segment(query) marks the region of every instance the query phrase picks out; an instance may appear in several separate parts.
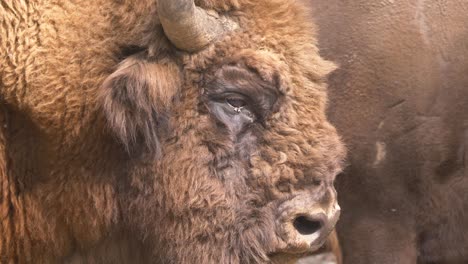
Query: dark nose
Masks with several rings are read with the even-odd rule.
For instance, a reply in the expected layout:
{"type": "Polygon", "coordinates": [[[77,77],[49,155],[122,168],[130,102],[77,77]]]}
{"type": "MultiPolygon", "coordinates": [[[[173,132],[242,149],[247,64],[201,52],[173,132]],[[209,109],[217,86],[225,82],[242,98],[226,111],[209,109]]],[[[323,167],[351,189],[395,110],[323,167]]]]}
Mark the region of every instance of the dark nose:
{"type": "Polygon", "coordinates": [[[300,235],[305,236],[311,236],[320,232],[320,231],[323,227],[326,220],[325,216],[321,214],[317,215],[311,215],[313,216],[305,215],[300,215],[295,218],[293,222],[294,227],[300,235]]]}
{"type": "Polygon", "coordinates": [[[280,233],[283,241],[287,244],[285,251],[291,253],[297,253],[314,252],[323,246],[329,235],[333,230],[339,216],[339,209],[333,211],[328,214],[320,208],[317,208],[312,210],[303,210],[297,211],[285,219],[286,221],[280,226],[283,227],[284,233],[280,233]]]}
{"type": "Polygon", "coordinates": [[[296,216],[293,221],[293,226],[298,238],[306,243],[312,248],[319,247],[323,244],[324,240],[328,235],[330,226],[334,226],[334,223],[331,223],[328,218],[324,213],[314,213],[310,214],[301,214],[296,216]]]}
{"type": "Polygon", "coordinates": [[[325,204],[318,203],[312,196],[307,193],[303,195],[298,195],[292,199],[285,202],[280,205],[279,210],[280,214],[277,220],[278,235],[280,236],[281,240],[285,242],[285,252],[296,253],[312,252],[318,250],[324,243],[327,239],[328,235],[332,232],[336,224],[340,214],[340,208],[335,199],[332,199],[329,203],[325,204]]]}
{"type": "Polygon", "coordinates": [[[319,249],[323,245],[326,240],[328,236],[333,230],[336,224],[339,217],[340,211],[339,207],[337,204],[334,206],[334,210],[330,210],[328,214],[322,209],[311,210],[307,212],[302,211],[302,212],[296,214],[292,219],[292,226],[291,233],[292,237],[296,237],[296,241],[297,241],[304,245],[307,245],[309,251],[314,251],[319,249]]]}

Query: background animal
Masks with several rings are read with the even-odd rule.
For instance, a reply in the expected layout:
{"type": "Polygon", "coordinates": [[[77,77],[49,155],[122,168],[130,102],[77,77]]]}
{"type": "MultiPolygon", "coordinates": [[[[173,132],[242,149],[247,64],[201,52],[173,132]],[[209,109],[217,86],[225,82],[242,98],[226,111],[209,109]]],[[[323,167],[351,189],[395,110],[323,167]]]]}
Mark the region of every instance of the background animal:
{"type": "Polygon", "coordinates": [[[337,188],[343,211],[338,227],[338,233],[344,256],[344,263],[468,263],[468,257],[468,168],[468,30],[468,2],[462,0],[408,1],[404,0],[386,1],[325,1],[311,0],[313,16],[319,27],[319,47],[323,56],[338,63],[340,67],[330,77],[330,100],[329,117],[342,136],[349,150],[349,165],[344,173],[337,178],[337,188]]]}
{"type": "Polygon", "coordinates": [[[341,169],[345,151],[335,129],[327,120],[325,113],[327,101],[325,77],[335,66],[319,56],[314,35],[315,30],[304,3],[291,0],[275,0],[125,1],[99,0],[35,1],[0,1],[0,263],[262,263],[291,259],[318,249],[324,242],[336,223],[339,213],[333,181],[341,169]]]}

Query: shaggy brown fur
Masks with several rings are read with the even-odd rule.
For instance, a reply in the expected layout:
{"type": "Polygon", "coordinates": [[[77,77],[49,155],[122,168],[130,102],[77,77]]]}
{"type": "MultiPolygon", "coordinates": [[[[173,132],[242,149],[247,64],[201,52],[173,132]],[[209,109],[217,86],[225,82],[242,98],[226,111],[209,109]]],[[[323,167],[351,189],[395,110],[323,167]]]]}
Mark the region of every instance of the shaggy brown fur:
{"type": "Polygon", "coordinates": [[[310,251],[309,245],[300,243],[287,225],[280,224],[301,211],[322,208],[328,214],[335,203],[334,176],[340,171],[344,150],[334,128],[328,123],[325,115],[326,97],[324,78],[335,66],[318,56],[312,27],[301,2],[289,0],[243,0],[195,1],[199,6],[212,9],[227,16],[239,25],[239,29],[226,35],[202,51],[192,54],[176,50],[166,39],[157,18],[156,4],[151,1],[17,1],[0,1],[0,177],[1,183],[0,206],[0,262],[31,263],[79,262],[100,263],[268,263],[272,255],[310,251]],[[219,95],[228,92],[238,95],[240,89],[248,104],[238,116],[226,116],[226,101],[219,95]]]}
{"type": "Polygon", "coordinates": [[[320,29],[319,39],[324,56],[340,63],[340,69],[330,77],[330,118],[341,133],[350,150],[349,166],[343,175],[338,177],[337,186],[343,211],[338,228],[345,263],[374,264],[409,264],[420,263],[443,264],[468,263],[468,38],[468,2],[463,0],[403,1],[369,1],[309,0],[315,9],[314,16],[320,29]]]}

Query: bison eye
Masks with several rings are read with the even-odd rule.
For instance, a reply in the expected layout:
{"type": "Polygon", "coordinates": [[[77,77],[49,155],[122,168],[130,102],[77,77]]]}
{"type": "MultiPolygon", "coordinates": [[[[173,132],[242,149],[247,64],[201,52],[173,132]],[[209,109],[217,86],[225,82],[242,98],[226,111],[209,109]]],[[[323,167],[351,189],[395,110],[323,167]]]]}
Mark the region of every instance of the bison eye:
{"type": "Polygon", "coordinates": [[[231,106],[235,108],[241,108],[247,105],[246,101],[244,99],[235,97],[228,97],[227,99],[226,97],[226,102],[231,106]]]}
{"type": "Polygon", "coordinates": [[[251,102],[255,102],[250,98],[244,94],[233,92],[223,93],[213,94],[209,95],[209,100],[207,106],[211,113],[220,121],[230,128],[234,133],[238,133],[247,124],[253,123],[257,120],[257,116],[252,107],[255,105],[251,102]]]}

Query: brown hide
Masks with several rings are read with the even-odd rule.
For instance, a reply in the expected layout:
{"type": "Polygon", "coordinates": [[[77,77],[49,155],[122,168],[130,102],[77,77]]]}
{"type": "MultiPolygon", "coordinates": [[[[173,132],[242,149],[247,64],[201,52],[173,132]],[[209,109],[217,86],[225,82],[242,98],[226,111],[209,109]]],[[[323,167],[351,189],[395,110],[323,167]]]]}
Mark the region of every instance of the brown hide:
{"type": "Polygon", "coordinates": [[[468,163],[468,2],[464,0],[403,0],[367,1],[311,0],[316,21],[319,27],[319,45],[323,56],[338,63],[341,67],[330,78],[330,118],[343,136],[349,150],[349,166],[343,175],[338,177],[337,187],[343,211],[338,230],[345,263],[357,264],[432,263],[468,263],[468,171],[466,167],[468,163]]]}
{"type": "Polygon", "coordinates": [[[276,257],[290,260],[319,248],[333,229],[339,214],[333,182],[342,165],[345,150],[335,129],[327,120],[325,112],[327,101],[325,77],[335,66],[319,57],[314,34],[314,30],[303,3],[293,0],[198,0],[195,4],[234,22],[239,28],[220,36],[205,49],[192,53],[177,50],[166,38],[158,19],[155,1],[111,0],[83,1],[78,0],[42,1],[13,0],[0,2],[0,263],[268,263],[276,257]]]}

